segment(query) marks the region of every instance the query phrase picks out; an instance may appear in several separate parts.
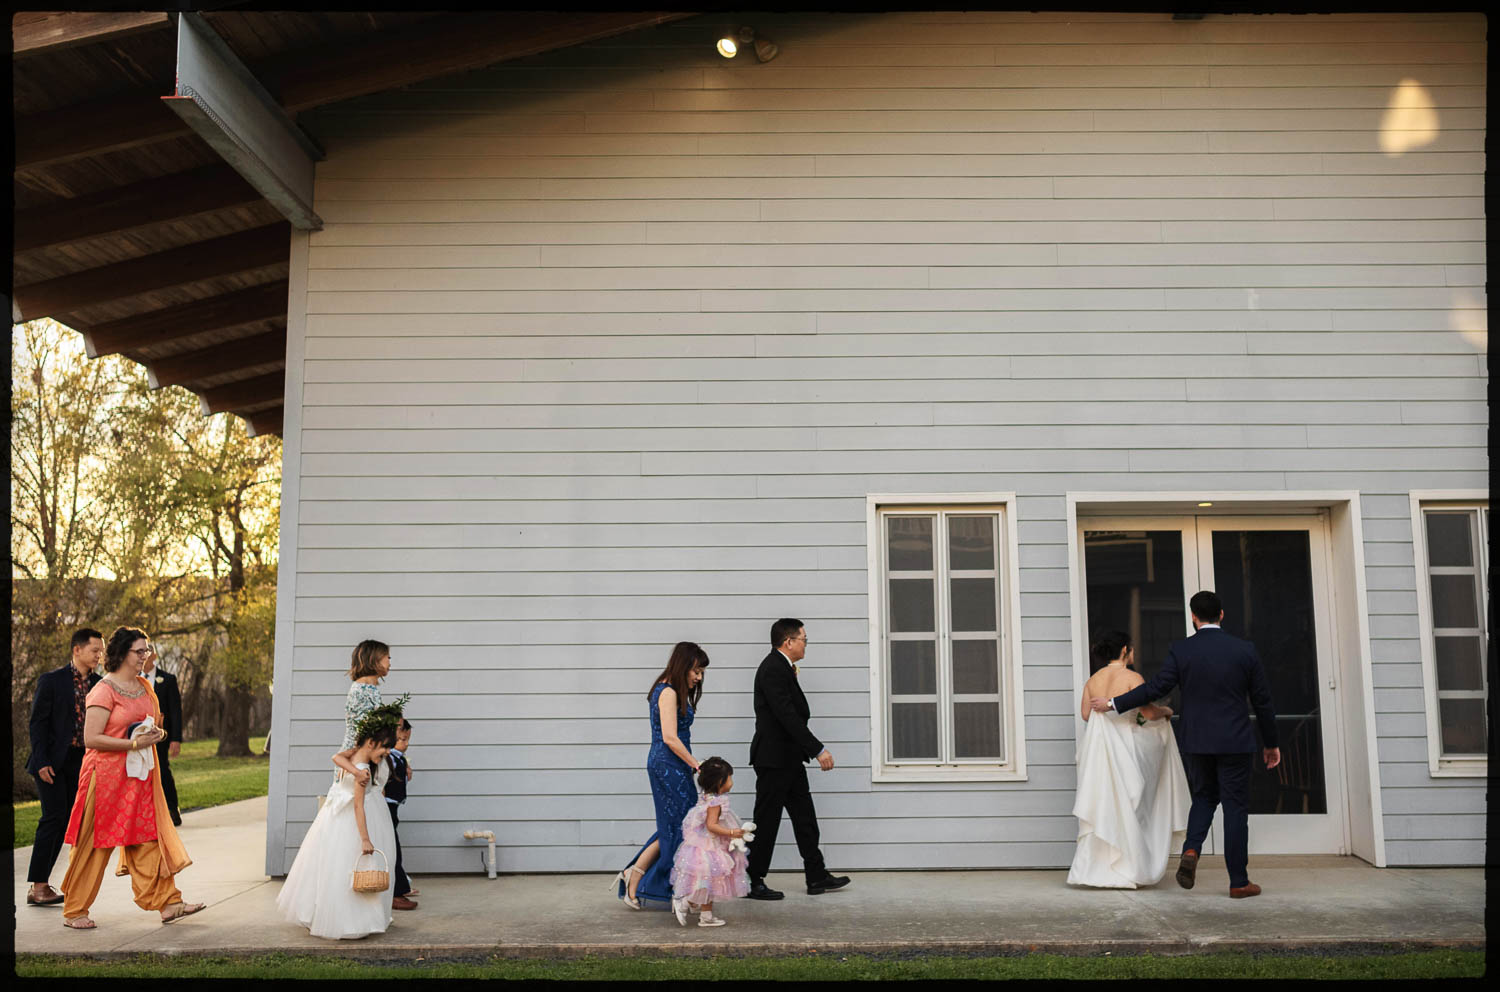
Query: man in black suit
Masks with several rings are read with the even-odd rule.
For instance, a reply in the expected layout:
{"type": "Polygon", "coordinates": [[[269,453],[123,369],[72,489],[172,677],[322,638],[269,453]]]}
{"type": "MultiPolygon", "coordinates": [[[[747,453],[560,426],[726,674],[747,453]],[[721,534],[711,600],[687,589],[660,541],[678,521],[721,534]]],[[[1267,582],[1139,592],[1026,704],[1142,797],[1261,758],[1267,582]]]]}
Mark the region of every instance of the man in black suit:
{"type": "Polygon", "coordinates": [[[181,698],[177,677],[159,666],[155,651],[145,659],[142,676],[151,682],[163,714],[163,729],[168,736],[156,744],[158,763],[164,795],[173,824],[181,826],[178,797],[168,758],[180,755],[183,730],[181,698]]]}
{"type": "Polygon", "coordinates": [[[105,653],[103,634],[85,627],[71,635],[71,663],[42,675],[38,681],[30,717],[31,752],[26,767],[36,782],[41,808],[28,874],[31,887],[26,899],[27,905],[60,905],[64,897],[50,886],[50,875],[60,852],[76,795],[84,752],[83,731],[87,694],[102,677],[95,672],[105,653]]]}
{"type": "Polygon", "coordinates": [[[1113,699],[1092,698],[1092,710],[1123,712],[1164,696],[1180,685],[1182,710],[1180,732],[1182,757],[1192,796],[1186,838],[1176,879],[1183,888],[1193,888],[1197,863],[1217,805],[1224,807],[1225,855],[1232,899],[1259,895],[1262,889],[1247,878],[1249,789],[1255,738],[1248,716],[1247,697],[1256,714],[1265,766],[1273,769],[1280,761],[1275,714],[1264,668],[1253,644],[1220,629],[1224,606],[1212,591],[1199,591],[1189,602],[1196,634],[1172,645],[1160,673],[1139,687],[1113,699]]]}
{"type": "Polygon", "coordinates": [[[801,621],[785,617],[773,624],[770,637],[773,649],[760,664],[755,677],[753,700],[757,726],[750,746],[750,760],[757,778],[753,818],[757,828],[749,849],[748,873],[751,884],[750,899],[781,900],[784,894],[766,887],[764,880],[770,865],[783,810],[790,816],[794,834],[803,861],[808,894],[820,894],[849,884],[849,877],[830,875],[819,847],[819,830],[804,763],[815,757],[824,771],[834,768],[834,758],[807,727],[810,709],[797,680],[797,664],[805,655],[807,637],[801,621]]]}

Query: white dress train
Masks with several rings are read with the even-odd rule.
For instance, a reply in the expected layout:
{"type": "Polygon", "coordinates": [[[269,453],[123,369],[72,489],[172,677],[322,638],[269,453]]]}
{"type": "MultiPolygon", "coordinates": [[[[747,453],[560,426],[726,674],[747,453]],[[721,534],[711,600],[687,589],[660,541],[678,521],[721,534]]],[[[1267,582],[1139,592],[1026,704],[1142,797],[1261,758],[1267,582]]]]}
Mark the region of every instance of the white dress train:
{"type": "MultiPolygon", "coordinates": [[[[353,892],[351,873],[361,853],[361,842],[354,816],[354,776],[345,774],[334,781],[301,846],[277,898],[277,906],[287,920],[301,924],[314,936],[332,939],[357,938],[386,931],[392,920],[393,885],[378,893],[353,892]]],[[[374,847],[386,856],[386,866],[394,875],[395,835],[382,787],[388,775],[388,764],[379,761],[365,790],[364,806],[367,832],[374,847]]],[[[379,868],[379,857],[370,859],[379,868]]],[[[355,767],[369,768],[362,762],[355,767]]]]}
{"type": "Polygon", "coordinates": [[[1157,883],[1165,873],[1168,857],[1184,842],[1191,799],[1183,766],[1169,720],[1153,720],[1138,726],[1135,711],[1120,713],[1092,713],[1084,732],[1078,764],[1077,798],[1072,812],[1079,820],[1076,851],[1067,880],[1069,884],[1108,888],[1134,888],[1157,883]]]}

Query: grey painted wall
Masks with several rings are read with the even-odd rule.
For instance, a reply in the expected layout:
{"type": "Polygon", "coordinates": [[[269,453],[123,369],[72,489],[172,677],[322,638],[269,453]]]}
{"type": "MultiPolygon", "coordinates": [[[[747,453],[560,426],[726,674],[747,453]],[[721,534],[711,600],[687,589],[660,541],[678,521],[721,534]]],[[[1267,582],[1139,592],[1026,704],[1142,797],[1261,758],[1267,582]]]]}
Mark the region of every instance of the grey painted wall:
{"type": "MultiPolygon", "coordinates": [[[[693,749],[744,764],[751,730],[749,683],[773,617],[799,615],[815,640],[803,675],[820,733],[840,765],[813,778],[829,863],[839,868],[1064,866],[1072,858],[1074,741],[1065,492],[1085,490],[1360,490],[1385,826],[1390,863],[1478,863],[1483,853],[1483,782],[1428,776],[1407,491],[1487,486],[1483,207],[1485,24],[1479,15],[1262,16],[1173,23],[1166,15],[979,13],[757,17],[783,52],[769,65],[713,55],[714,25],[699,19],[347,104],[308,119],[326,145],[315,206],[327,223],[294,257],[293,366],[289,391],[285,562],[295,569],[278,647],[278,727],[268,865],[283,871],[314,814],[340,734],[348,651],[364,636],[395,645],[387,693],[412,692],[414,782],[401,833],[413,873],[475,869],[464,828],[495,828],[503,871],[613,869],[654,829],[645,771],[646,689],[677,639],[700,641],[713,658],[693,749]],[[1017,491],[1028,782],[951,785],[871,785],[864,518],[867,492],[1017,491]],[[1393,156],[1379,145],[1386,107],[1404,79],[1416,80],[1435,107],[1440,129],[1421,147],[1393,156]]],[[[754,775],[737,774],[737,806],[748,814],[754,775]]],[[[795,865],[789,837],[776,864],[795,865]]]]}

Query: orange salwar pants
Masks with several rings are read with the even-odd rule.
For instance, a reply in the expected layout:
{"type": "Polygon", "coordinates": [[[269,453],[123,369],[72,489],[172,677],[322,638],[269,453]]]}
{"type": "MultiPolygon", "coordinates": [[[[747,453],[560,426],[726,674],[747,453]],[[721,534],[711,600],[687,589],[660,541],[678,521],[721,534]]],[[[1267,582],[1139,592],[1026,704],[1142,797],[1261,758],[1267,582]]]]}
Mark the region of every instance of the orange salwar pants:
{"type": "MultiPolygon", "coordinates": [[[[70,919],[86,916],[100,889],[113,848],[94,848],[94,793],[90,785],[76,843],[72,847],[67,871],[62,884],[64,894],[63,917],[70,919]]],[[[140,844],[125,846],[121,849],[121,867],[130,874],[135,902],[141,909],[159,911],[184,900],[155,840],[140,844]]]]}

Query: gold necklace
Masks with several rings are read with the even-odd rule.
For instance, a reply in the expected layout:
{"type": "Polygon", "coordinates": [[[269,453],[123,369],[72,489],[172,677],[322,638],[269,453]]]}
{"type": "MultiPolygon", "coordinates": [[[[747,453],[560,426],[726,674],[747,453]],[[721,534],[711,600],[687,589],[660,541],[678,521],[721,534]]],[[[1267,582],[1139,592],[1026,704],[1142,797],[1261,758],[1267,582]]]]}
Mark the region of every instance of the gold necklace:
{"type": "Polygon", "coordinates": [[[132,699],[137,698],[146,691],[144,685],[138,685],[135,687],[136,691],[132,692],[122,686],[112,678],[107,678],[111,685],[120,695],[132,699]]]}

